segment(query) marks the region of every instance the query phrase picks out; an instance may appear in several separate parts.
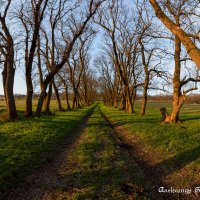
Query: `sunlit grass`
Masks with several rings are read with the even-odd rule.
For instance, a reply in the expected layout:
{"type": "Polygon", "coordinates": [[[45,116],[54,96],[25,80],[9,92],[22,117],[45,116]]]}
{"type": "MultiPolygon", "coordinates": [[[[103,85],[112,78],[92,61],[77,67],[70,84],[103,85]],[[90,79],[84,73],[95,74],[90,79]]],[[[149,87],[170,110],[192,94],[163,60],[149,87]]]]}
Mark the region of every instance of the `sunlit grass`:
{"type": "MultiPolygon", "coordinates": [[[[19,121],[13,122],[0,122],[0,188],[2,189],[6,188],[9,183],[18,180],[33,169],[39,166],[43,163],[47,161],[50,156],[51,158],[51,152],[56,152],[59,146],[58,145],[67,134],[73,134],[72,130],[80,123],[84,116],[88,115],[93,106],[91,107],[87,107],[74,111],[55,112],[55,115],[47,116],[42,116],[42,118],[37,118],[25,119],[23,116],[23,106],[19,111],[21,116],[19,121]]],[[[17,102],[19,107],[21,106],[20,102],[17,102]]]]}
{"type": "MultiPolygon", "coordinates": [[[[96,107],[93,114],[86,125],[81,137],[78,143],[70,152],[68,156],[68,160],[73,163],[69,163],[67,164],[74,167],[72,167],[63,172],[64,176],[63,188],[59,188],[60,194],[67,199],[114,199],[112,200],[121,199],[129,199],[129,195],[122,191],[122,185],[125,184],[130,183],[138,185],[144,184],[143,179],[139,173],[130,163],[130,158],[128,152],[123,149],[116,148],[116,137],[115,139],[112,130],[108,125],[104,118],[103,119],[101,115],[100,108],[96,107]],[[69,191],[65,193],[67,187],[69,191]],[[71,185],[71,191],[69,188],[71,185]]],[[[132,198],[136,197],[137,194],[132,191],[132,198]]],[[[149,199],[144,196],[139,199],[149,199]]]]}
{"type": "MultiPolygon", "coordinates": [[[[165,106],[168,112],[171,113],[171,104],[153,103],[148,103],[147,109],[146,116],[142,117],[139,114],[140,105],[138,102],[135,106],[136,114],[128,114],[122,110],[116,109],[109,107],[105,107],[102,103],[102,109],[105,114],[118,124],[123,126],[127,128],[129,135],[134,135],[138,137],[143,141],[149,145],[152,149],[160,153],[163,161],[168,159],[167,163],[173,166],[177,166],[177,169],[187,168],[187,173],[190,173],[196,176],[200,170],[200,109],[199,105],[193,104],[189,105],[185,104],[180,114],[180,118],[182,121],[182,123],[174,124],[161,124],[161,116],[158,108],[165,106]],[[191,172],[195,169],[195,173],[191,172]]],[[[187,184],[191,184],[190,180],[183,180],[187,184]]]]}

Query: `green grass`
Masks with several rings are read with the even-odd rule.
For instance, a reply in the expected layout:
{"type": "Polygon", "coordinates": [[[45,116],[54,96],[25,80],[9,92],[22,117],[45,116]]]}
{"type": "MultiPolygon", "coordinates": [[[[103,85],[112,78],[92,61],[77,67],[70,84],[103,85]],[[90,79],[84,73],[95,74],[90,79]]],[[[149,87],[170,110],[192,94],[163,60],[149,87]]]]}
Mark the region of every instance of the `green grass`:
{"type": "Polygon", "coordinates": [[[158,108],[165,106],[168,112],[171,112],[171,104],[153,103],[148,104],[146,116],[143,117],[139,116],[139,112],[140,104],[136,102],[135,108],[136,114],[128,114],[123,111],[109,107],[105,107],[102,103],[102,109],[105,114],[118,124],[126,127],[130,135],[134,135],[138,137],[143,141],[149,145],[152,149],[160,153],[162,158],[162,162],[172,166],[176,169],[171,173],[174,173],[183,168],[188,166],[188,180],[180,180],[189,185],[193,183],[189,178],[189,176],[195,176],[199,173],[200,169],[200,109],[199,105],[185,105],[181,111],[180,115],[180,119],[183,120],[183,124],[161,124],[161,116],[158,108]]]}
{"type": "MultiPolygon", "coordinates": [[[[128,194],[124,193],[121,188],[123,183],[130,183],[138,185],[144,184],[144,180],[139,173],[130,163],[130,158],[128,152],[121,149],[116,148],[116,140],[113,135],[112,130],[108,125],[106,121],[102,118],[99,107],[94,109],[94,113],[87,124],[79,142],[70,154],[69,161],[73,160],[73,163],[67,163],[73,167],[71,167],[64,172],[64,176],[63,187],[59,188],[60,192],[60,196],[67,197],[70,199],[111,199],[115,200],[120,199],[129,199],[128,194]],[[66,192],[66,194],[62,193],[69,189],[71,185],[71,191],[66,192]]],[[[136,193],[132,194],[135,199],[137,195],[136,193]]],[[[144,196],[139,198],[142,199],[148,199],[144,196]]]]}
{"type": "MultiPolygon", "coordinates": [[[[28,173],[35,168],[48,161],[49,158],[51,158],[52,153],[59,149],[59,145],[64,137],[69,134],[73,134],[73,130],[81,121],[84,117],[90,113],[94,106],[84,108],[74,111],[56,112],[55,115],[47,116],[42,116],[41,120],[40,118],[25,119],[22,112],[23,108],[19,112],[20,120],[13,122],[0,122],[0,188],[5,189],[11,185],[10,182],[12,183],[18,181],[28,173]]],[[[20,105],[18,103],[18,108],[20,105]]]]}
{"type": "MultiPolygon", "coordinates": [[[[134,135],[138,137],[147,144],[154,150],[160,153],[162,159],[158,165],[166,164],[171,166],[175,170],[168,172],[172,174],[178,173],[185,168],[185,178],[181,175],[174,179],[180,185],[189,185],[200,182],[200,114],[200,110],[199,105],[184,105],[179,117],[184,122],[181,124],[168,124],[164,125],[160,123],[161,119],[159,108],[165,106],[170,114],[171,108],[170,104],[154,103],[148,103],[147,112],[145,117],[138,116],[140,104],[136,102],[135,109],[137,114],[129,114],[118,109],[106,107],[100,102],[100,108],[98,106],[87,124],[80,144],[75,148],[70,156],[76,163],[68,171],[66,175],[64,185],[70,186],[73,183],[77,188],[81,187],[81,191],[73,193],[73,199],[90,199],[99,195],[106,198],[113,199],[122,199],[127,197],[120,189],[121,182],[130,182],[137,185],[145,185],[142,175],[134,168],[130,170],[129,159],[127,154],[116,148],[116,142],[111,133],[112,130],[101,116],[100,109],[111,119],[119,124],[127,128],[130,136],[134,135]]],[[[89,114],[95,105],[74,111],[57,112],[53,115],[49,116],[45,115],[40,119],[37,118],[27,119],[23,118],[24,106],[24,99],[17,102],[17,107],[19,111],[19,120],[15,122],[10,122],[0,121],[0,188],[3,190],[8,188],[28,174],[34,169],[47,162],[51,157],[53,153],[59,150],[59,145],[68,134],[73,134],[73,128],[77,126],[85,116],[89,114]]],[[[2,113],[6,107],[0,101],[0,110],[2,113]]],[[[35,100],[33,105],[36,106],[35,100]]],[[[53,106],[54,111],[57,109],[53,106]]]]}

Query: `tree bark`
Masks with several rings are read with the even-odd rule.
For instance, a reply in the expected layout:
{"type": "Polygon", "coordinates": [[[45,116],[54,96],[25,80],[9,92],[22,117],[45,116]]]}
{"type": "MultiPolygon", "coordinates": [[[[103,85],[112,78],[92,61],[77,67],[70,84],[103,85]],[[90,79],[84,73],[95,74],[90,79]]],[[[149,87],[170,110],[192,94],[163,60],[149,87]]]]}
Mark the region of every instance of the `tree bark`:
{"type": "Polygon", "coordinates": [[[127,97],[126,102],[126,111],[131,114],[132,113],[134,113],[133,108],[132,100],[131,97],[130,93],[129,86],[126,86],[126,99],[127,97]]]}
{"type": "Polygon", "coordinates": [[[42,107],[46,96],[46,92],[47,84],[46,86],[43,82],[43,85],[41,89],[40,97],[39,97],[36,111],[36,115],[39,119],[41,117],[42,107]]]}
{"type": "Polygon", "coordinates": [[[53,81],[53,87],[55,94],[57,102],[58,107],[58,111],[62,111],[63,110],[62,107],[59,93],[57,87],[55,83],[55,81],[53,81]]]}
{"type": "Polygon", "coordinates": [[[181,85],[180,81],[181,65],[180,59],[181,49],[181,41],[178,36],[175,36],[175,52],[174,56],[175,60],[175,66],[173,82],[173,107],[171,115],[171,122],[176,123],[179,121],[179,113],[182,106],[185,100],[185,98],[181,93],[181,85]]]}
{"type": "Polygon", "coordinates": [[[26,103],[26,110],[24,114],[25,118],[26,116],[27,118],[32,116],[32,103],[33,87],[31,73],[32,70],[29,70],[26,66],[26,84],[27,88],[26,103]]]}
{"type": "MultiPolygon", "coordinates": [[[[8,65],[7,67],[7,71],[6,86],[5,91],[6,91],[5,95],[7,99],[7,114],[8,120],[9,120],[13,121],[17,119],[17,112],[15,102],[13,91],[14,81],[15,72],[15,68],[13,66],[14,60],[11,58],[10,58],[7,64],[8,65]]],[[[13,54],[14,55],[14,51],[13,54]]],[[[12,57],[14,58],[14,56],[12,57]]]]}
{"type": "Polygon", "coordinates": [[[52,95],[52,81],[49,85],[49,89],[45,99],[44,106],[44,113],[49,114],[51,114],[50,107],[50,103],[52,95]]]}
{"type": "Polygon", "coordinates": [[[141,116],[144,116],[145,114],[147,102],[147,94],[149,83],[149,76],[147,73],[145,80],[143,88],[142,105],[141,103],[141,113],[140,111],[141,116]]]}
{"type": "Polygon", "coordinates": [[[4,69],[2,73],[3,77],[4,94],[6,102],[7,114],[7,119],[13,121],[17,119],[17,113],[14,96],[13,92],[14,80],[15,75],[14,60],[14,44],[13,39],[11,35],[7,26],[5,16],[6,18],[7,10],[9,9],[10,3],[12,1],[9,1],[7,5],[6,10],[3,17],[0,14],[0,21],[2,29],[4,32],[6,40],[6,45],[5,49],[6,53],[4,53],[5,61],[4,65],[4,69]]]}
{"type": "Polygon", "coordinates": [[[68,92],[68,88],[66,83],[65,85],[65,94],[67,106],[67,110],[70,110],[71,109],[69,101],[68,92]]]}

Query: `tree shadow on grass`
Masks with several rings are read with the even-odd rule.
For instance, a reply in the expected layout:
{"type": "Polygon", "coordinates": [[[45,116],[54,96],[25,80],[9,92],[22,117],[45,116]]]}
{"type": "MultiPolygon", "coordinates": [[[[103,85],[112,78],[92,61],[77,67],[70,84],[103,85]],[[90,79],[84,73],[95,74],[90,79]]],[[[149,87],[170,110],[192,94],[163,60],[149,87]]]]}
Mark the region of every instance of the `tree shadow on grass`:
{"type": "Polygon", "coordinates": [[[161,176],[165,176],[169,174],[171,174],[183,168],[190,163],[200,158],[200,146],[197,147],[189,150],[177,155],[173,157],[163,161],[164,162],[158,163],[155,167],[154,165],[155,170],[157,168],[165,168],[165,170],[161,175],[161,176]]]}
{"type": "Polygon", "coordinates": [[[195,120],[193,121],[197,120],[200,120],[200,115],[196,115],[198,116],[185,116],[180,120],[183,122],[192,121],[195,120]]]}
{"type": "Polygon", "coordinates": [[[70,174],[66,174],[66,175],[62,177],[62,183],[58,186],[58,190],[71,194],[74,192],[74,199],[109,199],[111,200],[128,198],[130,194],[135,199],[146,199],[148,195],[142,188],[138,182],[140,181],[138,177],[134,177],[136,178],[128,181],[132,181],[131,185],[132,187],[127,190],[124,187],[130,177],[127,177],[127,170],[119,167],[111,167],[104,169],[99,169],[94,166],[93,165],[93,169],[85,170],[80,170],[79,172],[75,172],[70,174]]]}
{"type": "MultiPolygon", "coordinates": [[[[141,157],[137,156],[137,154],[133,146],[130,145],[129,149],[131,149],[130,151],[134,158],[142,169],[145,175],[148,179],[152,180],[152,183],[157,191],[158,191],[159,187],[163,187],[167,188],[174,187],[171,185],[166,185],[164,181],[163,183],[165,177],[179,171],[181,169],[192,162],[200,158],[200,146],[197,147],[184,152],[177,155],[171,158],[165,160],[155,165],[150,165],[147,160],[141,157]]],[[[168,194],[164,193],[163,195],[164,199],[190,199],[195,199],[194,194],[187,195],[183,193],[181,194],[175,193],[177,194],[168,194]]],[[[192,182],[190,183],[192,184],[188,187],[191,188],[194,186],[192,182]]],[[[194,171],[190,171],[190,173],[194,175],[194,171]]],[[[176,179],[177,183],[179,180],[176,179]]],[[[195,173],[199,173],[198,171],[195,173]]]]}
{"type": "MultiPolygon", "coordinates": [[[[6,151],[2,156],[2,160],[0,159],[2,162],[2,169],[7,169],[0,172],[5,174],[4,179],[0,181],[0,198],[1,200],[1,195],[4,196],[4,192],[11,187],[16,187],[16,184],[20,182],[23,178],[35,169],[52,160],[57,157],[56,155],[65,143],[66,140],[70,140],[70,138],[75,136],[76,139],[79,135],[80,131],[84,124],[86,124],[89,117],[92,113],[94,108],[91,108],[84,117],[79,117],[79,120],[75,119],[55,119],[54,117],[34,118],[28,119],[24,118],[20,122],[16,124],[12,124],[12,126],[16,126],[16,131],[19,132],[19,137],[11,142],[13,143],[8,143],[10,149],[16,149],[20,152],[23,152],[22,155],[17,153],[14,156],[18,158],[14,160],[13,155],[9,153],[8,155],[6,151]],[[10,157],[12,162],[7,164],[4,158],[4,154],[8,157],[10,157]],[[36,128],[30,135],[29,130],[36,128]],[[20,165],[20,170],[16,167],[20,165]],[[27,129],[28,133],[25,133],[27,129]],[[20,132],[24,129],[22,133],[20,132]]],[[[9,139],[9,133],[7,138],[0,138],[1,142],[3,140],[9,139]]]]}

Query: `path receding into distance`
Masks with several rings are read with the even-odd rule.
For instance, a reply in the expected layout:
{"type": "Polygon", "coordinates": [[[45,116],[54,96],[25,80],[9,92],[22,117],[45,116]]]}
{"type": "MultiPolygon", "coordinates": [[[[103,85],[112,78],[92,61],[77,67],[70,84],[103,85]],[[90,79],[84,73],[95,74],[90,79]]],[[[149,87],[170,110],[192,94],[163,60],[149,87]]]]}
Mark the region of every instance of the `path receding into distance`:
{"type": "Polygon", "coordinates": [[[187,199],[184,195],[184,197],[174,195],[162,195],[158,193],[158,188],[165,185],[162,179],[162,169],[158,167],[152,167],[142,159],[141,148],[135,141],[131,141],[126,138],[126,129],[109,120],[101,110],[100,106],[98,103],[92,111],[76,129],[74,129],[73,134],[68,135],[61,145],[60,149],[60,153],[56,154],[49,162],[42,167],[36,170],[30,175],[25,178],[20,184],[6,193],[2,199],[9,200],[37,200],[78,199],[165,199],[187,199]]]}

